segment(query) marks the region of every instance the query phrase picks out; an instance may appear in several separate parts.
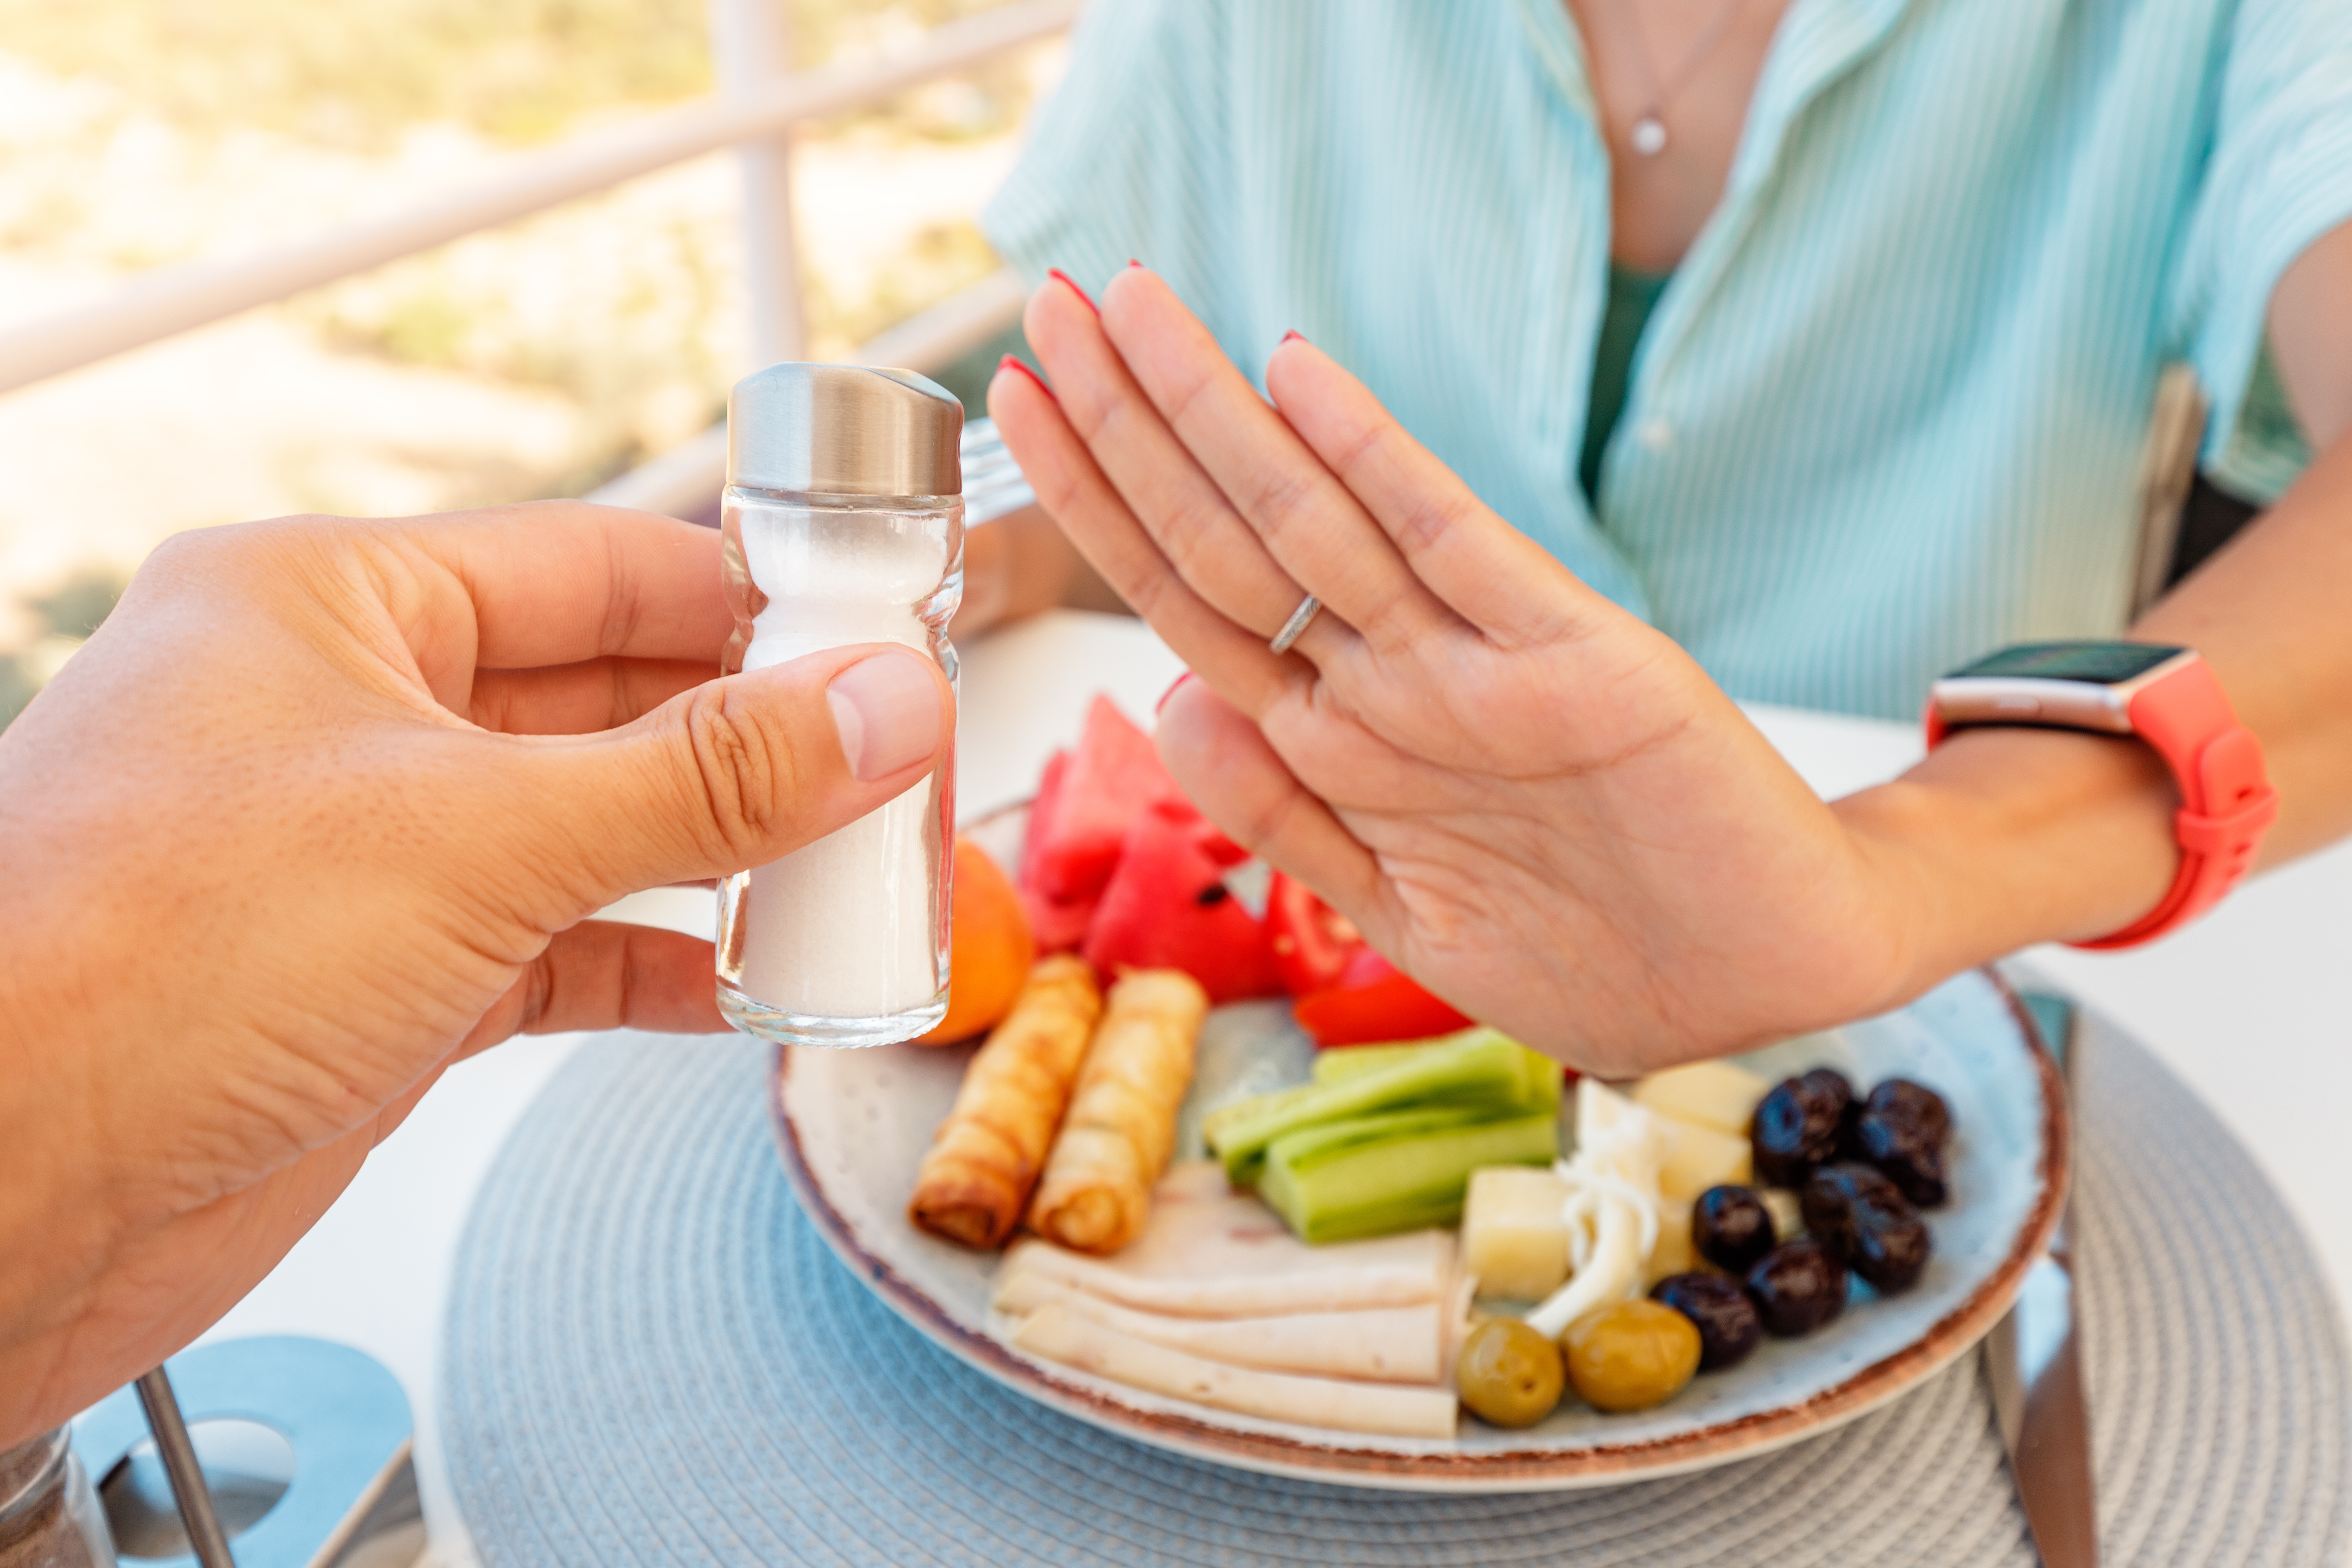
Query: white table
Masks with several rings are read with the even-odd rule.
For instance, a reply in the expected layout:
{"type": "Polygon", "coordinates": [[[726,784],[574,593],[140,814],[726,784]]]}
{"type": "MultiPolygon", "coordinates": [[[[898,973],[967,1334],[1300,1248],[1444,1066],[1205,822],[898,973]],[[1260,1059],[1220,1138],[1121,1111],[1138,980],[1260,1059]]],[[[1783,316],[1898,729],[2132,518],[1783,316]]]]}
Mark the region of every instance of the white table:
{"type": "MultiPolygon", "coordinates": [[[[2352,844],[2250,885],[2208,921],[2153,950],[2109,957],[2048,950],[2031,955],[2039,967],[2129,1028],[2206,1098],[2263,1164],[2314,1239],[2342,1301],[2352,1297],[2352,1205],[2343,1199],[2336,1157],[2352,1083],[2352,844]]],[[[205,1337],[299,1332],[350,1342],[385,1362],[405,1384],[417,1419],[419,1478],[436,1562],[461,1565],[476,1559],[454,1509],[436,1427],[438,1348],[447,1282],[467,1207],[504,1136],[581,1037],[518,1040],[455,1069],[370,1161],[343,1197],[268,1278],[205,1337]]],[[[1026,795],[1048,751],[1073,739],[1085,701],[1100,689],[1141,721],[1181,666],[1147,629],[1131,620],[1061,611],[997,634],[966,651],[958,775],[960,808],[966,818],[1026,795]]],[[[1823,795],[1833,796],[1898,773],[1918,755],[1917,737],[1906,726],[1774,710],[1756,715],[1766,731],[1823,795]]],[[[708,891],[667,889],[635,896],[614,909],[616,916],[709,934],[715,916],[708,891]]]]}

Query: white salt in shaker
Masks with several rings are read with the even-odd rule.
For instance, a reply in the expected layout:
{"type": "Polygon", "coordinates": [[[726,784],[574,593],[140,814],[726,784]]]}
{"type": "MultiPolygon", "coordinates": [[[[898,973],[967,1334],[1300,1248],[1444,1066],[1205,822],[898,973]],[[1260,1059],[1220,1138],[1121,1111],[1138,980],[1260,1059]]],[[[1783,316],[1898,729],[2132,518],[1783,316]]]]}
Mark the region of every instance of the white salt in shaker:
{"type": "MultiPolygon", "coordinates": [[[[919,650],[955,676],[957,660],[943,628],[961,598],[963,511],[958,447],[964,415],[954,396],[914,372],[784,363],[743,379],[730,395],[729,472],[722,510],[726,588],[738,625],[725,658],[726,672],[766,667],[845,644],[890,641],[919,650]]],[[[857,822],[778,861],[729,877],[721,885],[717,988],[721,1011],[737,1029],[768,1039],[814,1046],[866,1047],[923,1035],[944,1016],[948,997],[953,748],[927,780],[857,822]]]]}

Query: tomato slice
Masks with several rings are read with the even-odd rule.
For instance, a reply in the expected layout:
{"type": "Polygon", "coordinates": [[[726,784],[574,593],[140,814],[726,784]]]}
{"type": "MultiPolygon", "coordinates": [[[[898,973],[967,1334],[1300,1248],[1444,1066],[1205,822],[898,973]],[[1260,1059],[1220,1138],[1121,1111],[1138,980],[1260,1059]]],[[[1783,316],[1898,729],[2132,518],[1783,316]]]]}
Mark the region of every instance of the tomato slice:
{"type": "Polygon", "coordinates": [[[1367,948],[1363,951],[1378,963],[1379,974],[1360,956],[1349,966],[1350,983],[1297,1000],[1292,1010],[1299,1025],[1323,1047],[1424,1038],[1468,1027],[1474,1021],[1432,994],[1367,948]]]}
{"type": "Polygon", "coordinates": [[[1353,924],[1333,910],[1305,886],[1276,870],[1270,879],[1265,920],[1282,984],[1293,997],[1305,997],[1340,984],[1351,958],[1369,950],[1353,924]]]}

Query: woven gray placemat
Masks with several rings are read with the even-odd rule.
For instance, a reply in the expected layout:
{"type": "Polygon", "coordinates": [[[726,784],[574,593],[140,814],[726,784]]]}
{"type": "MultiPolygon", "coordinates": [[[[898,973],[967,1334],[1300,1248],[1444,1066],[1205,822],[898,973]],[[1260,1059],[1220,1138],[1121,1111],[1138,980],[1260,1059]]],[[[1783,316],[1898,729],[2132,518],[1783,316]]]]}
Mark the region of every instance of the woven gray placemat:
{"type": "MultiPolygon", "coordinates": [[[[1684,1478],[1589,1492],[1469,1498],[1383,1493],[1265,1478],[1162,1454],[1038,1407],[987,1382],[899,1321],[835,1259],[802,1216],[778,1170],[765,1111],[766,1048],[745,1041],[614,1036],[584,1047],[526,1117],[496,1163],[460,1247],[444,1363],[443,1434],[464,1517],[491,1568],[547,1564],[2034,1564],[1973,1354],[1883,1411],[1778,1454],[1684,1478]]],[[[2295,1565],[2341,1561],[2352,1522],[2345,1355],[2332,1304],[2305,1244],[2246,1155],[2188,1091],[2141,1049],[2106,1031],[2085,1060],[2076,1220],[2104,1542],[2108,1564],[2295,1565]]]]}

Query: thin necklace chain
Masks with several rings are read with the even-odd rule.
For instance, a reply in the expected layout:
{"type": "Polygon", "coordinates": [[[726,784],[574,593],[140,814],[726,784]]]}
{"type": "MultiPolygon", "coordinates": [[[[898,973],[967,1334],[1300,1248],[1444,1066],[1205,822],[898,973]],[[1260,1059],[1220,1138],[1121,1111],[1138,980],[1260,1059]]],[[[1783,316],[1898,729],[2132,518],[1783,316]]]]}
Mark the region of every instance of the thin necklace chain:
{"type": "Polygon", "coordinates": [[[1746,0],[1727,0],[1718,14],[1670,77],[1662,80],[1650,56],[1647,39],[1637,17],[1628,17],[1637,56],[1653,90],[1632,127],[1630,140],[1635,153],[1646,157],[1663,152],[1669,142],[1664,118],[1668,105],[1722,41],[1746,0]]]}

